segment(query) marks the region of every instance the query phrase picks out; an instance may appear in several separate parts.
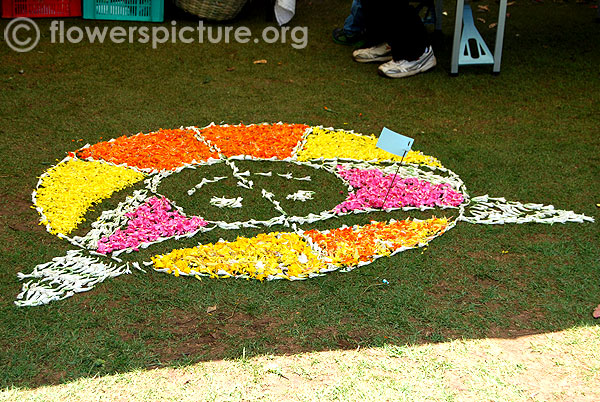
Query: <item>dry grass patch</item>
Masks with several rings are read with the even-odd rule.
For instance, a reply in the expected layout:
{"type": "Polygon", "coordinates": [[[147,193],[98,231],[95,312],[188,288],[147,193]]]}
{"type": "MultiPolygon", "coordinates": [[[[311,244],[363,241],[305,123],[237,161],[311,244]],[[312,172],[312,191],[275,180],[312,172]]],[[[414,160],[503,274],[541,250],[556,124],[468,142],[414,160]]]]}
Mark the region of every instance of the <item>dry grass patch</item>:
{"type": "Polygon", "coordinates": [[[457,340],[446,343],[411,346],[387,345],[381,348],[317,352],[285,356],[264,356],[248,359],[243,356],[234,360],[204,362],[189,366],[136,371],[97,378],[85,378],[67,384],[29,389],[7,389],[0,394],[0,401],[154,401],[158,400],[189,401],[245,401],[256,400],[279,401],[318,401],[351,400],[374,401],[388,400],[429,401],[595,401],[600,400],[600,391],[596,385],[600,372],[600,326],[576,328],[554,333],[526,336],[509,339],[457,340]]]}

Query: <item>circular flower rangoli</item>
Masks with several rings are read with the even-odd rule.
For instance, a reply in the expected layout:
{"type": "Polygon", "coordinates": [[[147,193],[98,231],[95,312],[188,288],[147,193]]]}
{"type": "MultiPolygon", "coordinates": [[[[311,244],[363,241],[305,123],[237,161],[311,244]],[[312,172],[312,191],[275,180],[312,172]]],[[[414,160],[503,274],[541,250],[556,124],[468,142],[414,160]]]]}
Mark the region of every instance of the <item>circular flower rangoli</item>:
{"type": "Polygon", "coordinates": [[[424,246],[462,221],[486,224],[537,222],[547,223],[592,221],[589,217],[538,204],[523,204],[485,196],[471,198],[459,176],[443,166],[437,158],[412,150],[403,159],[376,147],[377,138],[348,131],[297,124],[214,125],[165,130],[119,138],[86,146],[74,152],[42,175],[32,196],[32,201],[48,231],[72,243],[78,248],[37,267],[29,274],[18,274],[25,284],[15,303],[21,306],[46,304],[92,288],[98,282],[141,268],[140,262],[123,263],[120,254],[129,253],[172,239],[192,238],[198,241],[195,247],[173,249],[141,263],[157,271],[178,276],[232,277],[263,280],[281,279],[300,280],[338,270],[347,271],[408,249],[424,246]],[[343,225],[345,216],[362,212],[428,210],[442,215],[421,220],[413,218],[367,222],[350,227],[343,225]],[[103,200],[135,185],[129,196],[117,205],[104,209],[83,236],[74,235],[90,209],[104,206],[103,200]],[[252,237],[238,237],[233,241],[203,242],[203,233],[216,229],[264,228],[264,232],[252,237]],[[215,210],[238,211],[245,207],[257,212],[255,216],[240,220],[229,219],[233,214],[218,215],[215,210]],[[194,197],[200,197],[209,209],[197,210],[183,206],[194,197]],[[323,211],[312,211],[311,205],[316,198],[334,203],[323,211]],[[184,192],[169,191],[169,183],[179,180],[190,184],[184,192]],[[332,222],[325,231],[306,226],[320,221],[332,222]],[[316,173],[330,175],[329,185],[313,178],[316,173]],[[335,185],[342,189],[336,200],[335,185]],[[209,192],[215,187],[221,190],[219,194],[209,192]]]}

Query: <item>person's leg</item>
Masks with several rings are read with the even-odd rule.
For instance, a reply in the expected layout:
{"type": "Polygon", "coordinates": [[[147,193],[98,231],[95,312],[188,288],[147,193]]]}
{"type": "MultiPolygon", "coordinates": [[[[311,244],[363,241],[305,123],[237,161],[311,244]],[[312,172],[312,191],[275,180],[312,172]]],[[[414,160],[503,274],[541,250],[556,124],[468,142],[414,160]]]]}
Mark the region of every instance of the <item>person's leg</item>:
{"type": "Polygon", "coordinates": [[[391,60],[379,67],[379,72],[386,76],[396,78],[405,77],[429,70],[436,65],[436,59],[430,46],[427,31],[416,10],[408,4],[408,0],[363,0],[363,5],[367,22],[367,31],[373,30],[374,38],[389,44],[391,48],[391,60]]]}
{"type": "Polygon", "coordinates": [[[363,0],[363,7],[368,38],[369,43],[376,43],[387,42],[392,48],[392,55],[395,60],[417,60],[429,45],[426,28],[417,12],[408,2],[408,0],[363,0]]]}
{"type": "MultiPolygon", "coordinates": [[[[389,0],[361,0],[361,7],[365,29],[367,46],[374,46],[382,43],[387,42],[384,28],[382,22],[386,23],[381,20],[382,16],[382,4],[387,4],[389,0]]],[[[384,14],[383,18],[388,18],[390,17],[384,14]]],[[[405,0],[397,0],[401,2],[405,0]]]]}
{"type": "Polygon", "coordinates": [[[408,1],[395,1],[388,14],[395,17],[391,17],[395,22],[389,21],[385,34],[388,42],[392,48],[392,55],[394,60],[404,60],[413,61],[418,59],[430,45],[427,31],[416,9],[409,4],[408,1]]]}
{"type": "Polygon", "coordinates": [[[399,6],[395,11],[405,16],[402,24],[387,32],[392,52],[393,60],[379,66],[378,70],[380,74],[392,78],[401,78],[411,76],[428,70],[436,66],[437,62],[430,45],[426,29],[416,10],[405,2],[405,7],[399,6]]]}
{"type": "Polygon", "coordinates": [[[360,0],[353,0],[350,15],[346,18],[343,29],[346,35],[353,36],[353,35],[362,34],[365,28],[364,25],[364,18],[362,9],[362,5],[360,0]]]}
{"type": "Polygon", "coordinates": [[[344,45],[360,46],[364,44],[364,30],[365,30],[362,11],[361,2],[360,0],[353,0],[350,14],[346,19],[343,28],[335,28],[332,34],[334,42],[344,45]]]}
{"type": "Polygon", "coordinates": [[[353,57],[355,61],[363,63],[379,62],[380,63],[388,61],[392,59],[391,48],[386,40],[386,31],[381,22],[381,12],[379,0],[361,0],[361,3],[365,27],[365,36],[366,42],[364,48],[353,51],[353,57]]]}

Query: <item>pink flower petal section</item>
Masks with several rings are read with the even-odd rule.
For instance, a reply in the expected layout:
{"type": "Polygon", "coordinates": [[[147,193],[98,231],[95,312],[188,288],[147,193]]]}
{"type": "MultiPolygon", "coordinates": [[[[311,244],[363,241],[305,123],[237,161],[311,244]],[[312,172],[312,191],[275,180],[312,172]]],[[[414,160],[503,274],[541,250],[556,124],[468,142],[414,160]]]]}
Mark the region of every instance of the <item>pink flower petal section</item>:
{"type": "Polygon", "coordinates": [[[374,208],[429,207],[459,206],[464,200],[463,195],[455,190],[447,183],[435,184],[416,178],[403,178],[397,175],[394,181],[394,175],[386,175],[378,169],[360,169],[356,168],[346,169],[338,164],[338,172],[356,191],[349,193],[346,200],[334,208],[335,212],[341,213],[374,208]],[[393,186],[388,195],[384,206],[382,204],[393,180],[393,186]]]}
{"type": "Polygon", "coordinates": [[[104,254],[117,250],[133,248],[136,252],[141,244],[153,242],[161,238],[176,236],[196,231],[199,228],[208,224],[203,218],[195,216],[188,218],[181,214],[178,210],[174,209],[168,200],[163,197],[152,197],[134,211],[126,214],[129,219],[126,229],[119,229],[110,236],[106,236],[100,239],[98,245],[98,252],[104,254]]]}

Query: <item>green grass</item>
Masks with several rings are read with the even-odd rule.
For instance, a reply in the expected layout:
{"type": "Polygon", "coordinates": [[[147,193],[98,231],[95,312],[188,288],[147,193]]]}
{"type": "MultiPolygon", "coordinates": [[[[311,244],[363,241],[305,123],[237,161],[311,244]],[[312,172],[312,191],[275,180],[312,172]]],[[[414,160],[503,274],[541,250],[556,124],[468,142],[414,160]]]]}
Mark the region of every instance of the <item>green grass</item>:
{"type": "MultiPolygon", "coordinates": [[[[354,129],[365,134],[378,133],[383,125],[415,137],[415,148],[437,157],[463,179],[472,195],[487,194],[525,202],[538,202],[594,216],[600,199],[600,128],[599,26],[592,22],[595,12],[588,4],[520,2],[509,8],[501,75],[491,76],[491,67],[461,67],[457,78],[448,77],[453,12],[444,21],[444,37],[435,44],[439,65],[434,71],[405,80],[387,80],[376,75],[376,66],[351,62],[350,49],[332,43],[331,30],[342,22],[349,5],[340,1],[300,1],[294,24],[310,27],[308,48],[299,51],[286,44],[165,44],[155,50],[144,44],[50,44],[47,35],[33,53],[18,54],[0,45],[0,182],[0,387],[32,388],[78,380],[111,374],[123,379],[151,368],[193,367],[196,362],[245,357],[252,362],[261,356],[385,346],[396,355],[409,345],[552,332],[579,326],[595,326],[590,311],[600,302],[598,288],[600,232],[596,224],[480,226],[461,224],[423,250],[409,251],[344,274],[340,272],[303,282],[183,279],[155,273],[127,275],[103,283],[90,292],[39,308],[16,308],[12,303],[21,287],[15,276],[64,253],[71,246],[37,227],[37,213],[30,208],[30,196],[40,174],[82,144],[141,131],[211,123],[297,122],[354,129]],[[215,305],[218,311],[207,315],[206,308],[215,305]],[[267,59],[268,64],[252,64],[256,59],[267,59]],[[377,286],[385,277],[390,285],[377,286]]],[[[258,7],[236,21],[258,31],[268,25],[258,7]]],[[[341,382],[322,395],[331,400],[364,395],[341,382]]],[[[202,242],[258,233],[255,229],[230,233],[215,230],[202,238],[202,242]]],[[[492,2],[481,32],[491,44],[494,31],[487,28],[497,6],[492,2]]],[[[113,26],[118,23],[69,19],[66,23],[81,26],[113,26]]],[[[501,382],[488,386],[490,400],[497,389],[512,390],[501,382]]],[[[363,222],[371,216],[344,217],[346,225],[363,222]]],[[[313,207],[327,209],[332,200],[320,198],[313,207]]],[[[416,384],[403,382],[394,386],[408,393],[416,384]]],[[[180,244],[159,245],[151,252],[161,252],[180,244]]],[[[230,191],[225,183],[214,183],[216,191],[230,191]]],[[[49,21],[40,20],[41,31],[48,33],[49,21]]],[[[509,362],[507,370],[522,372],[509,362]]],[[[447,391],[437,384],[441,396],[447,391]]]]}

